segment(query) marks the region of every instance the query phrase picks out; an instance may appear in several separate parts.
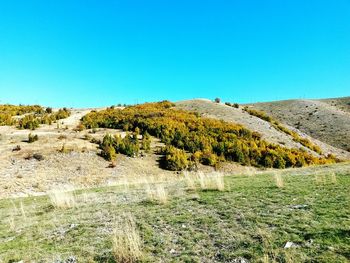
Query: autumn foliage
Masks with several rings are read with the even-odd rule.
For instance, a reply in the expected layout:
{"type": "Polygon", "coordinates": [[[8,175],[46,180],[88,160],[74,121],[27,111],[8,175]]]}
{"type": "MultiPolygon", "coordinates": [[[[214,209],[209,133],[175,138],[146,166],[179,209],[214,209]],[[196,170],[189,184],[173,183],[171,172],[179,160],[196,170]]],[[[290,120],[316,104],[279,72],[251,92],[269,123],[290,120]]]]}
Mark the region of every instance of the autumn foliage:
{"type": "MultiPolygon", "coordinates": [[[[334,157],[316,157],[300,149],[289,149],[279,145],[269,143],[261,139],[260,134],[251,131],[240,125],[209,118],[204,118],[195,113],[174,108],[172,103],[168,101],[149,103],[133,106],[129,106],[122,110],[109,108],[100,112],[93,111],[82,118],[82,124],[88,128],[95,128],[99,127],[121,129],[132,132],[136,130],[142,134],[147,133],[160,139],[166,145],[165,158],[167,169],[178,170],[184,169],[196,162],[213,166],[222,161],[232,161],[247,165],[281,168],[290,167],[300,167],[306,165],[335,162],[334,157]]],[[[131,155],[123,146],[116,146],[115,149],[119,152],[131,155]]],[[[124,139],[114,137],[113,145],[120,145],[121,142],[125,144],[124,139]]],[[[131,144],[133,137],[127,137],[126,141],[131,144]]]]}
{"type": "Polygon", "coordinates": [[[38,105],[29,106],[19,105],[0,105],[0,126],[7,125],[16,125],[20,129],[28,129],[33,130],[37,128],[42,124],[48,124],[50,125],[58,120],[66,118],[70,116],[70,111],[66,108],[62,108],[55,112],[52,111],[52,108],[44,108],[38,105]]]}

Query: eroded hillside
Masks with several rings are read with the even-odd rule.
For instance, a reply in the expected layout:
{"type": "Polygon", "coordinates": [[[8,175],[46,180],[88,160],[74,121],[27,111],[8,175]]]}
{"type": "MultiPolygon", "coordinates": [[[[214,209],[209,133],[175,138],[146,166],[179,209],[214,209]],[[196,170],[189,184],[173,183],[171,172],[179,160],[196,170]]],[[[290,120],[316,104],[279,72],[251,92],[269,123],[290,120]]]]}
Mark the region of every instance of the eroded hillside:
{"type": "Polygon", "coordinates": [[[254,108],[264,111],[282,122],[294,127],[307,134],[321,141],[346,151],[350,151],[350,97],[344,98],[320,100],[292,100],[263,103],[258,103],[250,105],[254,108]]]}
{"type": "MultiPolygon", "coordinates": [[[[182,101],[176,103],[177,107],[184,109],[198,112],[204,116],[214,118],[220,119],[240,124],[253,131],[259,132],[262,136],[262,138],[270,142],[279,144],[291,148],[301,148],[312,153],[318,155],[299,143],[294,141],[292,137],[276,129],[268,122],[252,115],[244,111],[242,107],[237,108],[228,106],[221,103],[215,103],[209,100],[201,99],[182,101]]],[[[287,121],[286,123],[288,128],[298,133],[302,137],[310,140],[321,148],[322,152],[326,154],[331,153],[340,158],[346,159],[350,159],[350,153],[342,149],[330,145],[320,140],[315,139],[307,134],[293,127],[287,121]]],[[[270,115],[270,111],[267,111],[270,115]]],[[[275,116],[272,113],[271,116],[275,116]]],[[[282,119],[282,123],[284,123],[282,119]]]]}

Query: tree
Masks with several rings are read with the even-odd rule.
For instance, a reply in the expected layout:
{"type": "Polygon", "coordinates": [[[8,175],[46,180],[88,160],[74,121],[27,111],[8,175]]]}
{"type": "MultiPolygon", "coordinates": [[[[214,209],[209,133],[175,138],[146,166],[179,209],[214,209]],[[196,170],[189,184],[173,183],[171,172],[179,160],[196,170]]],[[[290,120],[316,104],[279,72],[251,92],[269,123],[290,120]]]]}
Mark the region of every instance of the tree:
{"type": "Polygon", "coordinates": [[[215,103],[220,103],[221,101],[221,99],[219,98],[215,98],[214,102],[215,100],[215,103]]]}

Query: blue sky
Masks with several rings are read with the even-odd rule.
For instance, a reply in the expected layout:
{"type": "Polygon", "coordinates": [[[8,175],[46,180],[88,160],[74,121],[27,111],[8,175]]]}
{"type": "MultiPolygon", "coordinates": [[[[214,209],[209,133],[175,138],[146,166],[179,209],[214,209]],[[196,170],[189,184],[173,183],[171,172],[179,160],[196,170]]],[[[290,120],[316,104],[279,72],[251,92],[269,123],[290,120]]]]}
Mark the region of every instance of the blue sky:
{"type": "Polygon", "coordinates": [[[315,98],[345,96],[350,96],[350,0],[329,1],[317,0],[264,0],[210,1],[168,0],[148,1],[128,0],[102,1],[82,0],[38,1],[0,0],[0,103],[15,103],[81,107],[110,105],[118,103],[135,103],[168,99],[173,101],[201,97],[212,99],[219,96],[222,100],[240,103],[295,98],[315,98]]]}

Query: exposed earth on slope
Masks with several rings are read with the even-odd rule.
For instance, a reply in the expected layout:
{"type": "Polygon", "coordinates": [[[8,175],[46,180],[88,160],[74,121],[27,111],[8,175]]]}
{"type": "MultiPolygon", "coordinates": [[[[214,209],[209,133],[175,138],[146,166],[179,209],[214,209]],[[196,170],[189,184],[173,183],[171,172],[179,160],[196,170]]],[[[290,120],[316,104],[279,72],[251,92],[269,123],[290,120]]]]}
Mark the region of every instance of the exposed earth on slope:
{"type": "MultiPolygon", "coordinates": [[[[120,154],[118,155],[115,167],[110,167],[108,162],[98,155],[98,145],[90,142],[91,138],[102,139],[105,133],[125,135],[124,131],[109,129],[92,129],[79,131],[75,129],[80,122],[80,118],[93,109],[71,109],[71,116],[65,119],[59,120],[58,124],[42,125],[34,131],[26,130],[20,130],[15,127],[5,126],[0,126],[0,198],[43,194],[58,186],[69,185],[78,188],[117,184],[125,177],[156,176],[177,176],[176,172],[164,170],[159,167],[159,156],[156,151],[163,145],[158,139],[152,138],[151,151],[148,155],[143,153],[142,157],[133,158],[120,154]],[[27,142],[29,132],[38,136],[39,140],[32,143],[27,142]],[[37,160],[37,156],[42,156],[43,160],[37,160]],[[21,149],[16,151],[17,146],[21,149]]],[[[245,167],[232,163],[225,163],[221,169],[225,171],[237,172],[248,171],[253,168],[245,167]]],[[[212,171],[213,167],[205,166],[200,166],[201,171],[212,171]]]]}
{"type": "MultiPolygon", "coordinates": [[[[240,124],[253,131],[255,131],[261,134],[263,139],[273,143],[283,145],[289,148],[301,148],[316,155],[318,153],[313,152],[299,143],[294,141],[292,137],[276,129],[268,122],[257,117],[251,115],[243,110],[242,107],[237,108],[225,105],[221,103],[215,103],[209,100],[202,99],[182,101],[176,103],[177,107],[188,110],[199,112],[203,116],[213,118],[221,119],[225,121],[234,122],[240,124]]],[[[290,129],[296,131],[302,138],[307,138],[320,147],[321,147],[323,153],[327,154],[331,153],[342,159],[350,159],[350,152],[337,148],[319,140],[314,139],[310,136],[293,127],[286,125],[290,129]]]]}
{"type": "Polygon", "coordinates": [[[350,97],[343,97],[345,98],[340,98],[321,100],[291,100],[271,102],[250,104],[252,107],[259,110],[262,110],[268,114],[276,118],[282,122],[294,127],[316,139],[345,151],[350,151],[350,97]]]}

